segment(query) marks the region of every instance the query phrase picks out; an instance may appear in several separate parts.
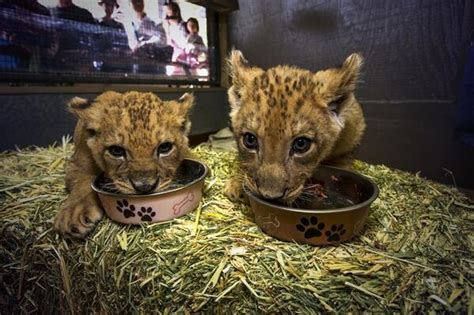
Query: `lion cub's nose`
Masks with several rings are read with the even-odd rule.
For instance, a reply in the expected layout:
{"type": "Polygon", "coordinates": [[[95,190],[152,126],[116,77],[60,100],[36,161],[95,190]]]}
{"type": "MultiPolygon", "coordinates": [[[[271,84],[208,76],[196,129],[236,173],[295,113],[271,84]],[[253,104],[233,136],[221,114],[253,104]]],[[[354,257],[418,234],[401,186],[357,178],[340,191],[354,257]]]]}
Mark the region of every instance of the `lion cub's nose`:
{"type": "Polygon", "coordinates": [[[136,170],[129,173],[129,180],[131,184],[137,193],[142,194],[150,193],[157,187],[159,182],[159,178],[154,171],[150,170],[136,170]]]}
{"type": "Polygon", "coordinates": [[[131,182],[133,187],[137,193],[144,194],[152,192],[157,186],[159,181],[157,180],[153,181],[145,180],[137,180],[133,181],[133,179],[131,182]]]}

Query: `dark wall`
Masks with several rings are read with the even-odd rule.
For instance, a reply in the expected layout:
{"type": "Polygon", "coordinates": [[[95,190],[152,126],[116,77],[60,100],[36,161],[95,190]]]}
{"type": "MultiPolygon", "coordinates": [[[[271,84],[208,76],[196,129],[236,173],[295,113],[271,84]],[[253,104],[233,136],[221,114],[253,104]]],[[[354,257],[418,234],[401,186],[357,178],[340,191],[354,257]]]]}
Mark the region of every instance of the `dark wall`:
{"type": "Polygon", "coordinates": [[[240,10],[232,14],[230,20],[230,43],[242,51],[251,64],[266,68],[279,64],[290,64],[316,71],[320,69],[340,65],[352,52],[360,52],[365,59],[362,77],[356,94],[364,109],[368,126],[363,143],[358,153],[358,158],[374,163],[382,163],[398,168],[414,172],[421,171],[421,175],[452,184],[452,177],[446,169],[453,173],[457,185],[468,188],[474,188],[474,148],[456,142],[453,137],[457,95],[460,84],[465,51],[472,28],[470,0],[425,0],[398,1],[386,0],[322,0],[318,1],[284,0],[250,1],[240,0],[240,10]]]}
{"type": "MultiPolygon", "coordinates": [[[[13,149],[17,147],[25,147],[33,145],[46,146],[55,142],[60,142],[63,135],[68,134],[72,135],[76,121],[73,115],[66,110],[66,102],[75,96],[92,99],[99,94],[96,93],[43,93],[39,94],[16,94],[0,95],[0,151],[13,149]]],[[[192,127],[191,134],[197,135],[216,131],[227,126],[229,109],[225,89],[211,89],[207,91],[202,89],[194,91],[196,102],[191,115],[192,127]]],[[[178,98],[183,94],[185,90],[172,92],[156,92],[158,96],[164,100],[178,98]]]]}

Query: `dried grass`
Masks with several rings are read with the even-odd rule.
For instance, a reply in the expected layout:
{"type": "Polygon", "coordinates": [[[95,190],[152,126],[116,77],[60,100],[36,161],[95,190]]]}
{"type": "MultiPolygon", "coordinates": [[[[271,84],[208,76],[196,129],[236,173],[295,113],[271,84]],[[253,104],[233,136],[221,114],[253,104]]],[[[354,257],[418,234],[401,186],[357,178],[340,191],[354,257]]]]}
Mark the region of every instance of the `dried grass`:
{"type": "Polygon", "coordinates": [[[64,240],[52,230],[52,220],[65,198],[64,183],[64,163],[72,148],[65,141],[62,145],[0,154],[0,217],[2,237],[0,243],[0,313],[107,313],[234,313],[280,313],[351,312],[418,313],[435,312],[472,313],[474,307],[473,280],[473,248],[474,204],[455,189],[426,180],[418,176],[378,166],[357,162],[357,169],[378,183],[381,193],[374,205],[364,232],[353,241],[336,246],[316,247],[278,241],[262,233],[253,221],[250,210],[245,206],[232,203],[223,196],[223,186],[235,164],[235,153],[214,151],[201,146],[193,150],[212,170],[200,208],[191,214],[170,222],[139,226],[126,226],[104,219],[87,241],[64,240]]]}

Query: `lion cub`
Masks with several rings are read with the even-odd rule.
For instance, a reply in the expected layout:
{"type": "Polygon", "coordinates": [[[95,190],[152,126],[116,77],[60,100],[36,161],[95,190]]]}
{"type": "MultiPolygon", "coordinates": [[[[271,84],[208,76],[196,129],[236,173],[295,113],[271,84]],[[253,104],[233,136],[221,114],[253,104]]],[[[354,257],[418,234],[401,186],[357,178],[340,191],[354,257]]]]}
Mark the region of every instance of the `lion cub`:
{"type": "Polygon", "coordinates": [[[111,180],[115,189],[122,193],[142,194],[155,192],[168,186],[171,182],[176,170],[188,151],[188,135],[190,128],[188,113],[194,102],[193,95],[185,94],[177,101],[163,101],[152,93],[127,92],[123,94],[114,92],[104,92],[92,102],[76,97],[69,102],[69,110],[79,118],[74,133],[75,152],[67,164],[66,175],[66,188],[69,194],[64,206],[55,217],[54,228],[65,236],[84,238],[102,217],[103,213],[96,194],[92,191],[90,185],[95,176],[102,172],[111,180]]]}
{"type": "Polygon", "coordinates": [[[296,200],[303,190],[305,183],[320,163],[346,167],[350,167],[352,161],[351,154],[359,144],[365,128],[364,118],[361,108],[353,94],[363,59],[357,54],[350,55],[340,67],[319,71],[315,73],[294,67],[278,66],[265,71],[259,68],[249,66],[241,51],[231,51],[229,62],[233,84],[228,92],[231,109],[230,117],[239,152],[240,173],[226,183],[226,194],[232,201],[243,200],[242,182],[254,193],[267,199],[271,199],[288,204],[296,200]]]}

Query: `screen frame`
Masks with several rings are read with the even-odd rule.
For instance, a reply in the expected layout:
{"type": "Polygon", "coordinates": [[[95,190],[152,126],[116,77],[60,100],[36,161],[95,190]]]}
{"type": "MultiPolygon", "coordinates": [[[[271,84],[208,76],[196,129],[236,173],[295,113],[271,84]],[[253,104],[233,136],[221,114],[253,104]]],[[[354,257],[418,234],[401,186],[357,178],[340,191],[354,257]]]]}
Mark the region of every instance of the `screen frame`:
{"type": "Polygon", "coordinates": [[[208,41],[207,45],[209,50],[209,80],[205,81],[184,79],[162,78],[147,78],[119,76],[108,77],[106,72],[103,76],[95,76],[91,73],[74,74],[68,73],[42,73],[14,72],[0,71],[0,83],[5,84],[37,84],[44,83],[44,85],[64,84],[69,85],[77,83],[82,84],[146,84],[176,86],[186,85],[199,86],[207,86],[216,87],[220,86],[220,78],[221,74],[220,63],[219,34],[219,15],[214,9],[206,8],[207,35],[208,41]]]}

